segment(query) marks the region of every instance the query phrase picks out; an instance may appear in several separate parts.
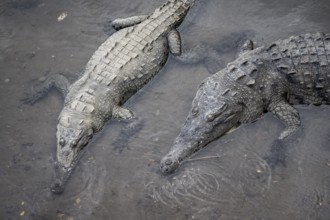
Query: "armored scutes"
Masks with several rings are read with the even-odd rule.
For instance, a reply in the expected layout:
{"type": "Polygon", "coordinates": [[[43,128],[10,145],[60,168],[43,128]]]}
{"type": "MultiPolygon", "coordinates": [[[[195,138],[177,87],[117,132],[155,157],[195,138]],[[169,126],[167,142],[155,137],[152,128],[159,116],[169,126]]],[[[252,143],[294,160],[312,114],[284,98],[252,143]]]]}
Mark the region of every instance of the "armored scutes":
{"type": "Polygon", "coordinates": [[[249,41],[244,47],[238,58],[216,74],[209,77],[201,84],[193,101],[191,110],[183,126],[170,151],[162,160],[160,166],[163,173],[173,172],[183,160],[204,147],[210,142],[223,135],[231,129],[236,127],[243,123],[248,123],[257,120],[263,113],[268,111],[274,114],[285,124],[285,129],[277,139],[281,141],[293,133],[300,126],[299,112],[291,105],[298,104],[311,104],[318,105],[330,103],[330,36],[322,33],[317,33],[291,37],[285,40],[280,40],[267,47],[261,47],[254,49],[249,41]]]}
{"type": "Polygon", "coordinates": [[[134,117],[133,113],[121,105],[153,78],[166,63],[170,51],[174,55],[181,55],[181,43],[180,36],[176,28],[181,24],[194,0],[170,0],[148,16],[136,16],[123,19],[117,19],[112,22],[113,27],[118,31],[108,38],[95,52],[87,64],[80,79],[71,85],[62,75],[53,76],[46,81],[44,87],[31,98],[25,101],[33,102],[42,96],[44,92],[53,86],[58,87],[65,97],[64,107],[58,119],[57,132],[57,148],[58,178],[53,185],[51,190],[56,193],[62,192],[63,187],[74,167],[82,151],[94,134],[102,129],[107,121],[112,118],[123,119],[130,119],[134,117]]]}

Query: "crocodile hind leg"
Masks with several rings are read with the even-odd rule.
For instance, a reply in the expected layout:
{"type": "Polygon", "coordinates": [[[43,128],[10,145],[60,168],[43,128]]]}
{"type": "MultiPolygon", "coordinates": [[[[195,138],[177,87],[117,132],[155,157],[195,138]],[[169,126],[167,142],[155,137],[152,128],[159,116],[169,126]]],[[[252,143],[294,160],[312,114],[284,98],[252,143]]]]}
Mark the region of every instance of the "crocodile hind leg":
{"type": "Polygon", "coordinates": [[[167,38],[168,40],[170,52],[176,57],[176,59],[183,63],[189,64],[193,64],[203,62],[210,73],[214,73],[220,70],[222,66],[220,61],[220,57],[217,51],[210,47],[205,44],[201,44],[187,51],[182,52],[182,41],[180,35],[180,34],[176,29],[172,29],[169,33],[167,38]]]}
{"type": "Polygon", "coordinates": [[[118,30],[135,25],[140,23],[146,19],[147,17],[147,15],[142,15],[138,16],[134,16],[126,18],[118,18],[112,21],[111,23],[112,27],[116,30],[118,30]]]}
{"type": "Polygon", "coordinates": [[[254,49],[255,48],[254,44],[252,40],[248,39],[249,40],[244,41],[243,45],[240,47],[240,52],[243,53],[247,51],[250,51],[254,49]]]}
{"type": "Polygon", "coordinates": [[[184,50],[180,56],[175,56],[177,60],[181,62],[186,64],[190,64],[203,63],[207,69],[209,73],[213,74],[217,72],[222,69],[224,65],[221,61],[220,55],[219,52],[204,43],[203,43],[194,47],[189,50],[184,50]]]}
{"type": "MultiPolygon", "coordinates": [[[[210,47],[207,43],[202,43],[194,47],[189,50],[185,50],[184,43],[182,47],[183,51],[180,56],[176,56],[176,59],[183,63],[189,64],[204,63],[205,66],[211,74],[215,73],[222,69],[225,65],[221,59],[220,54],[229,52],[230,50],[237,49],[237,45],[241,43],[243,39],[248,39],[251,35],[250,31],[241,33],[235,33],[231,34],[228,38],[224,38],[219,47],[218,45],[216,50],[215,47],[210,47]]],[[[239,49],[240,53],[239,54],[249,51],[254,50],[255,46],[252,40],[245,40],[243,44],[239,49]]]]}
{"type": "Polygon", "coordinates": [[[113,118],[121,120],[121,119],[128,120],[133,119],[134,117],[134,113],[130,110],[124,107],[120,106],[115,106],[112,111],[112,116],[113,118]]]}
{"type": "Polygon", "coordinates": [[[182,52],[182,44],[180,35],[178,31],[174,29],[170,31],[168,35],[169,48],[171,53],[175,56],[180,56],[182,52]]]}
{"type": "Polygon", "coordinates": [[[247,40],[245,40],[240,48],[239,52],[238,57],[245,53],[246,52],[250,51],[255,49],[255,46],[253,41],[249,39],[247,40]]]}
{"type": "Polygon", "coordinates": [[[285,129],[281,133],[277,140],[273,143],[271,147],[270,154],[265,158],[267,162],[271,168],[275,168],[279,164],[285,165],[285,161],[287,152],[287,147],[284,141],[287,137],[294,133],[300,126],[300,119],[298,111],[296,109],[283,99],[277,102],[271,103],[268,109],[271,112],[285,124],[285,129]]]}
{"type": "Polygon", "coordinates": [[[22,98],[23,103],[32,105],[47,94],[48,91],[53,87],[60,91],[64,98],[67,95],[70,84],[66,77],[60,74],[55,74],[46,78],[41,84],[34,87],[34,91],[27,97],[23,99],[22,98]]]}

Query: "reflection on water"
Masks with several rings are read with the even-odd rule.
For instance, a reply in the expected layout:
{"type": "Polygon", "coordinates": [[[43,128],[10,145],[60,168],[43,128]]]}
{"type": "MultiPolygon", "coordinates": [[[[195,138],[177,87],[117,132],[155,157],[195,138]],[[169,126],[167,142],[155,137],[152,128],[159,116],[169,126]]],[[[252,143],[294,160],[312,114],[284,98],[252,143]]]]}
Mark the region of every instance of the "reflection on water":
{"type": "Polygon", "coordinates": [[[158,183],[152,181],[146,185],[146,195],[158,203],[172,207],[189,207],[196,203],[201,203],[205,206],[220,205],[224,205],[233,201],[237,202],[246,196],[256,196],[270,189],[271,181],[271,173],[269,168],[265,162],[257,157],[248,158],[246,154],[243,158],[238,158],[242,161],[234,173],[223,164],[224,159],[220,156],[191,159],[190,161],[202,161],[200,162],[188,162],[181,172],[165,178],[157,179],[158,183]]]}
{"type": "MultiPolygon", "coordinates": [[[[140,131],[129,138],[118,138],[125,123],[111,121],[102,133],[97,136],[88,149],[68,184],[64,194],[57,196],[50,194],[48,186],[54,176],[55,137],[56,121],[63,102],[59,94],[54,91],[34,106],[21,105],[20,101],[31,89],[32,82],[47,74],[62,73],[74,81],[94,51],[113,30],[109,30],[109,21],[115,18],[149,13],[163,1],[159,0],[121,1],[87,0],[53,1],[35,0],[6,0],[0,3],[0,92],[1,102],[0,109],[2,152],[0,156],[0,194],[1,198],[0,219],[221,219],[225,220],[236,219],[327,219],[330,215],[330,188],[329,107],[298,107],[302,120],[302,128],[288,140],[287,166],[271,171],[263,158],[283,127],[279,121],[269,115],[252,124],[246,125],[214,142],[182,165],[176,173],[168,176],[160,175],[158,161],[167,153],[187,114],[199,83],[209,75],[203,65],[182,65],[172,57],[158,77],[126,103],[143,121],[140,131]],[[57,18],[63,13],[68,14],[63,20],[57,18]],[[122,146],[119,152],[115,146],[122,146]]],[[[204,42],[217,49],[224,64],[232,60],[236,55],[238,44],[250,37],[260,45],[295,34],[318,31],[329,32],[330,5],[327,0],[315,1],[311,0],[275,1],[255,0],[247,2],[242,0],[209,0],[200,6],[180,29],[186,48],[204,42]]]]}

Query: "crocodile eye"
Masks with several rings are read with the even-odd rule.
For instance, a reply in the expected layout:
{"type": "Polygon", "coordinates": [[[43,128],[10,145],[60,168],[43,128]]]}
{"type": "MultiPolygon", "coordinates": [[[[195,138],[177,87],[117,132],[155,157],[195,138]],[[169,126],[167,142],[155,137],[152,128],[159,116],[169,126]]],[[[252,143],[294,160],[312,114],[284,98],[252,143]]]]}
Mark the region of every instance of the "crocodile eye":
{"type": "Polygon", "coordinates": [[[62,148],[65,144],[65,139],[61,137],[59,141],[60,146],[62,146],[62,148]]]}
{"type": "Polygon", "coordinates": [[[199,111],[198,107],[194,107],[192,110],[192,115],[196,115],[199,111]]]}
{"type": "Polygon", "coordinates": [[[76,147],[77,143],[76,141],[72,141],[71,144],[72,149],[73,148],[76,147]]]}
{"type": "Polygon", "coordinates": [[[206,118],[207,122],[211,122],[215,119],[215,115],[214,114],[210,114],[206,116],[206,118]]]}

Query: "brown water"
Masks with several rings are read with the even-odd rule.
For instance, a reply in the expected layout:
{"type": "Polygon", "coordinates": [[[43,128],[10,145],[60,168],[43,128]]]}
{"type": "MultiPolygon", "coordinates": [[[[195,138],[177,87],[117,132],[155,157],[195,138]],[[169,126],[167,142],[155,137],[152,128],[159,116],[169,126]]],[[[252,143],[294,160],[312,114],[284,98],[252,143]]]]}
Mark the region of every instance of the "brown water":
{"type": "MultiPolygon", "coordinates": [[[[113,143],[118,143],[118,136],[124,123],[111,121],[89,146],[62,195],[58,196],[51,195],[48,187],[54,176],[54,167],[56,119],[62,107],[62,99],[57,91],[51,91],[49,95],[33,106],[23,105],[20,100],[30,91],[35,80],[48,74],[63,73],[73,82],[92,54],[112,31],[108,22],[114,18],[151,13],[162,1],[148,0],[89,0],[1,0],[0,5],[0,137],[1,143],[0,166],[0,219],[57,219],[62,220],[83,219],[220,219],[273,220],[330,219],[330,154],[329,141],[330,119],[328,106],[314,107],[298,106],[302,121],[302,128],[288,140],[288,156],[286,166],[271,171],[263,159],[273,142],[283,128],[282,124],[269,114],[255,123],[244,126],[214,142],[180,167],[179,171],[172,175],[162,176],[159,170],[159,160],[167,153],[187,114],[199,83],[209,75],[203,65],[183,65],[171,58],[161,73],[126,104],[139,116],[143,118],[144,124],[139,133],[129,138],[127,146],[120,154],[113,143]],[[63,21],[57,21],[62,12],[68,14],[63,21]]],[[[221,52],[223,63],[230,62],[235,56],[238,44],[248,36],[261,45],[299,33],[321,31],[330,33],[330,2],[326,0],[250,0],[208,0],[180,30],[188,48],[205,41],[221,52]]]]}

